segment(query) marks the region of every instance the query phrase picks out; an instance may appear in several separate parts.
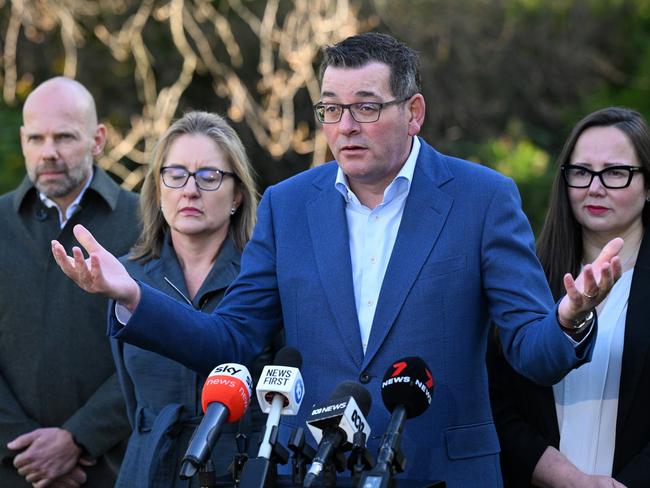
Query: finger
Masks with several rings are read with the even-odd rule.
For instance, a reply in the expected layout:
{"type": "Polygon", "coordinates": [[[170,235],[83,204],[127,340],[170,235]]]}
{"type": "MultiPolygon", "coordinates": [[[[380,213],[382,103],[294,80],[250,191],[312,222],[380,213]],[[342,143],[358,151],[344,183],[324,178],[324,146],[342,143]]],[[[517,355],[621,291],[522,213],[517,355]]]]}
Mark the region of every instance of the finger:
{"type": "Polygon", "coordinates": [[[585,298],[589,299],[594,298],[598,295],[599,289],[599,285],[596,280],[594,272],[593,265],[588,264],[584,266],[582,273],[583,279],[582,284],[584,288],[580,292],[585,298]]]}
{"type": "Polygon", "coordinates": [[[613,270],[611,264],[607,262],[603,267],[601,271],[600,282],[599,280],[598,286],[603,293],[604,294],[609,293],[615,282],[613,274],[613,270]]]}
{"type": "Polygon", "coordinates": [[[576,287],[575,281],[570,273],[566,273],[563,278],[563,282],[567,293],[566,294],[574,308],[579,309],[583,307],[585,298],[581,291],[576,287]]]}
{"type": "Polygon", "coordinates": [[[34,488],[42,488],[49,485],[48,484],[52,481],[47,478],[40,472],[33,472],[25,476],[26,481],[33,484],[34,488]]]}
{"type": "Polygon", "coordinates": [[[99,258],[96,254],[92,254],[89,258],[90,271],[89,272],[89,277],[93,282],[97,282],[101,279],[102,275],[101,267],[99,258]]]}
{"type": "Polygon", "coordinates": [[[615,256],[610,262],[610,266],[612,271],[612,277],[614,282],[616,282],[622,275],[622,263],[619,256],[615,256]]]}
{"type": "Polygon", "coordinates": [[[66,252],[64,247],[57,241],[52,241],[52,251],[55,261],[66,275],[74,279],[76,272],[74,262],[74,258],[68,256],[66,252]]]}
{"type": "Polygon", "coordinates": [[[97,462],[98,461],[94,458],[88,457],[80,457],[78,463],[82,466],[88,467],[90,466],[94,466],[97,462]]]}
{"type": "Polygon", "coordinates": [[[21,476],[24,476],[30,472],[34,469],[31,465],[33,461],[30,454],[23,453],[15,457],[14,456],[13,465],[18,471],[21,476]]]}
{"type": "Polygon", "coordinates": [[[624,242],[622,238],[618,237],[608,242],[603,248],[598,256],[594,262],[594,264],[598,263],[599,265],[603,263],[608,262],[613,258],[619,254],[623,246],[624,242]]]}
{"type": "Polygon", "coordinates": [[[87,476],[85,472],[81,467],[77,466],[71,471],[62,478],[73,481],[78,484],[84,484],[87,480],[87,476]]]}
{"type": "Polygon", "coordinates": [[[74,265],[77,281],[81,284],[86,284],[90,281],[91,275],[85,260],[82,250],[79,247],[75,246],[72,248],[72,252],[74,261],[74,265]]]}
{"type": "Polygon", "coordinates": [[[38,433],[32,431],[17,437],[8,443],[7,445],[8,449],[17,450],[23,449],[27,447],[38,437],[38,433]]]}
{"type": "Polygon", "coordinates": [[[37,472],[35,467],[32,463],[31,459],[25,459],[18,460],[16,457],[14,460],[14,467],[16,467],[17,471],[20,475],[24,477],[37,472]]]}
{"type": "Polygon", "coordinates": [[[95,239],[91,232],[86,229],[83,225],[77,224],[73,229],[73,233],[79,242],[89,254],[94,252],[105,250],[95,239]]]}

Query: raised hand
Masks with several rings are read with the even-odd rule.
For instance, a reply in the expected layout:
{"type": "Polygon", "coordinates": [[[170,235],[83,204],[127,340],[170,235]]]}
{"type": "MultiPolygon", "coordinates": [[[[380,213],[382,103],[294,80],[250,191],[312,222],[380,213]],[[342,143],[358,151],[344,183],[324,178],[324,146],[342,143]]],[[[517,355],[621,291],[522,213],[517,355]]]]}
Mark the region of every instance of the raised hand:
{"type": "Polygon", "coordinates": [[[614,284],[620,277],[622,273],[622,266],[618,255],[623,246],[623,239],[615,238],[606,244],[597,258],[592,264],[585,265],[579,276],[575,280],[568,272],[564,277],[564,283],[567,293],[561,301],[558,310],[558,316],[561,324],[565,325],[581,319],[602,302],[611,290],[614,284]]]}
{"type": "Polygon", "coordinates": [[[68,256],[63,246],[56,240],[52,241],[52,252],[57,263],[65,274],[73,280],[76,284],[89,293],[98,293],[116,300],[131,310],[135,309],[140,300],[140,288],[130,276],[118,259],[100,245],[86,228],[81,225],[76,225],[73,230],[75,236],[89,256],[86,260],[82,251],[78,246],[72,247],[72,256],[68,256]]]}

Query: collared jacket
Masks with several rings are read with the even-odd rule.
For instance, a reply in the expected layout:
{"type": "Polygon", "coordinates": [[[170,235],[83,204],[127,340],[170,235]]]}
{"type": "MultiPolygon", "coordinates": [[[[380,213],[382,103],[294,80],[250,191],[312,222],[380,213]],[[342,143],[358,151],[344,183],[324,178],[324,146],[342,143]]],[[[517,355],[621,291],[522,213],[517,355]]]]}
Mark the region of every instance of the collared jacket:
{"type": "MultiPolygon", "coordinates": [[[[112,349],[126,403],[129,420],[133,429],[117,484],[120,488],[171,487],[198,487],[198,476],[189,481],[183,481],[178,478],[180,462],[188,446],[191,435],[201,420],[201,393],[205,377],[172,360],[137,347],[112,339],[112,349]]],[[[210,313],[221,300],[226,289],[238,274],[240,266],[240,253],[229,238],[225,241],[210,272],[193,299],[189,298],[182,270],[167,233],[159,258],[147,260],[134,260],[124,257],[122,261],[131,276],[140,282],[156,288],[173,298],[197,310],[210,313]]],[[[237,453],[236,436],[246,436],[249,454],[256,455],[258,434],[265,420],[253,398],[248,412],[239,423],[226,425],[211,454],[216,476],[224,476],[237,453]]],[[[256,379],[264,364],[272,360],[272,350],[268,349],[249,370],[256,379]]]]}
{"type": "Polygon", "coordinates": [[[168,356],[198,371],[208,371],[214,362],[230,359],[246,360],[283,326],[287,345],[297,348],[303,356],[301,371],[305,387],[303,406],[295,417],[283,416],[280,435],[304,426],[312,404],[325,400],[342,381],[356,379],[365,385],[372,398],[372,406],[366,419],[372,430],[367,446],[375,454],[392,416],[383,405],[381,386],[386,371],[401,358],[418,355],[428,364],[436,385],[428,411],[406,422],[399,442],[408,465],[400,478],[446,481],[449,487],[501,487],[502,481],[499,464],[499,445],[490,407],[485,361],[490,319],[498,324],[509,361],[522,373],[549,385],[589,358],[594,343],[588,338],[584,348],[577,349],[560,328],[550,290],[534,250],[533,235],[522,209],[514,182],[482,166],[440,154],[422,141],[399,229],[379,295],[367,348],[363,349],[355,300],[345,200],[335,186],[338,165],[334,162],[315,167],[267,189],[259,205],[255,230],[243,253],[241,272],[213,314],[201,314],[180,306],[156,290],[143,284],[140,302],[125,327],[111,319],[111,335],[168,356]]]}
{"type": "Polygon", "coordinates": [[[105,329],[107,299],[82,290],[60,270],[52,255],[50,241],[57,238],[67,250],[78,243],[71,232],[75,224],[84,224],[109,252],[119,255],[127,252],[139,234],[138,197],[122,189],[103,171],[95,166],[93,179],[80,202],[81,207],[61,230],[56,209],[44,207],[33,184],[27,177],[17,189],[0,197],[0,402],[0,486],[6,488],[31,486],[13,468],[12,461],[16,452],[8,449],[5,444],[18,436],[41,427],[61,427],[71,432],[75,438],[98,462],[96,466],[84,468],[88,475],[88,487],[113,487],[123,450],[123,443],[130,431],[105,329]]]}

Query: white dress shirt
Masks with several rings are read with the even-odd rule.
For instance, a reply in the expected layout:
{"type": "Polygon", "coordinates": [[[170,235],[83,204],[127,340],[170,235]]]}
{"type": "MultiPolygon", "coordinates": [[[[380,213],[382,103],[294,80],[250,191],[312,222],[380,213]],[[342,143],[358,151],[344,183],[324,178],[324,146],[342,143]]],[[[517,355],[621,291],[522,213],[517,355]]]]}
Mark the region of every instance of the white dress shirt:
{"type": "Polygon", "coordinates": [[[633,272],[632,269],[625,272],[612,289],[598,317],[598,331],[591,361],[572,371],[553,387],[560,434],[560,451],[584,473],[611,476],[615,446],[617,413],[627,307],[633,272]]]}
{"type": "Polygon", "coordinates": [[[398,174],[385,190],[383,201],[373,209],[364,206],[350,188],[345,175],[339,166],[335,185],[337,189],[345,198],[354,291],[361,338],[364,354],[367,347],[379,295],[398,232],[421,144],[417,137],[414,137],[411,151],[405,163],[398,174]]]}

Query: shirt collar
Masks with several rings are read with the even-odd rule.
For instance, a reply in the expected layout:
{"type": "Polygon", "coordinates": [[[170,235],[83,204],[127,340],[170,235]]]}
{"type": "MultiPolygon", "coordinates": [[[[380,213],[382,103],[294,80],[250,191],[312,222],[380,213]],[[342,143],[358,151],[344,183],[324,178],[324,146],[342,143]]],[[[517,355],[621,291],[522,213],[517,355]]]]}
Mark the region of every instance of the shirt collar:
{"type": "MultiPolygon", "coordinates": [[[[421,145],[419,139],[416,135],[413,139],[411,151],[407,159],[397,175],[384,191],[384,200],[385,202],[401,194],[409,191],[421,145]]],[[[337,173],[335,184],[336,189],[342,194],[347,204],[353,201],[359,202],[357,198],[349,187],[347,178],[339,165],[337,173]]]]}

